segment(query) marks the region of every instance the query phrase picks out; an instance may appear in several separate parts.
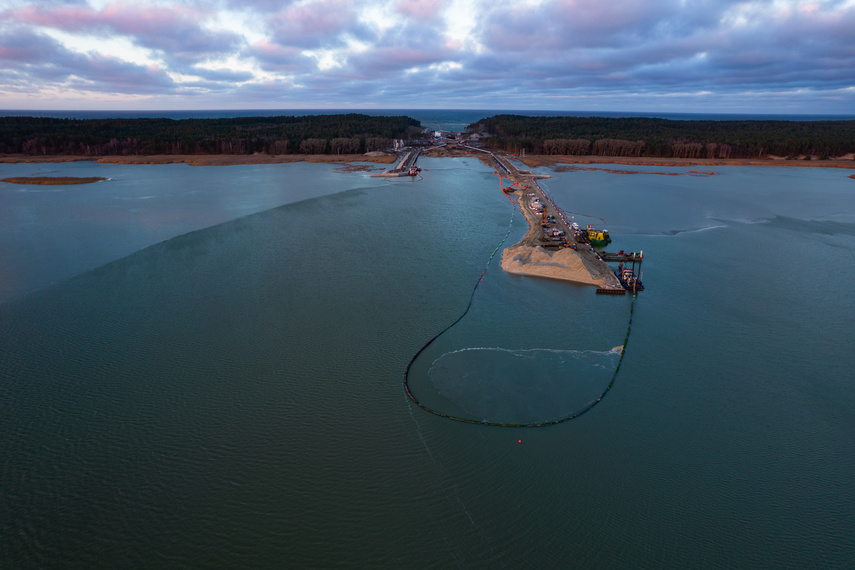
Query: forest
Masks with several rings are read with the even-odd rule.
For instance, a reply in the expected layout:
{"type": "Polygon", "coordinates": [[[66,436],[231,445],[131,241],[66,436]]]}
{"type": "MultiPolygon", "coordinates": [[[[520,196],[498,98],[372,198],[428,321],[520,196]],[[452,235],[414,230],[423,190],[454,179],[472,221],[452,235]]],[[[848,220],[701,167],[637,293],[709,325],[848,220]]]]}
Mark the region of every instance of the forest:
{"type": "MultiPolygon", "coordinates": [[[[0,117],[0,154],[35,156],[60,155],[78,156],[232,154],[357,154],[391,148],[393,139],[413,139],[421,136],[422,128],[417,120],[405,116],[377,117],[354,113],[331,115],[221,118],[213,119],[68,119],[25,117],[0,117]]],[[[468,126],[467,132],[480,134],[485,148],[516,153],[559,155],[595,155],[621,157],[726,158],[755,158],[767,156],[830,158],[855,152],[855,121],[713,120],[674,120],[638,117],[624,118],[497,115],[468,126]]]]}
{"type": "Polygon", "coordinates": [[[419,121],[404,116],[378,117],[355,113],[332,115],[258,117],[176,120],[164,118],[126,119],[68,119],[25,117],[0,117],[0,154],[108,156],[123,155],[188,154],[353,154],[388,149],[394,139],[407,139],[421,134],[419,121]]]}
{"type": "Polygon", "coordinates": [[[622,157],[715,158],[756,158],[771,155],[793,158],[801,156],[824,158],[841,156],[855,151],[855,121],[713,120],[674,120],[638,117],[620,118],[588,117],[536,117],[513,115],[497,115],[468,126],[467,132],[482,134],[483,147],[515,153],[574,155],[596,155],[622,157]]]}

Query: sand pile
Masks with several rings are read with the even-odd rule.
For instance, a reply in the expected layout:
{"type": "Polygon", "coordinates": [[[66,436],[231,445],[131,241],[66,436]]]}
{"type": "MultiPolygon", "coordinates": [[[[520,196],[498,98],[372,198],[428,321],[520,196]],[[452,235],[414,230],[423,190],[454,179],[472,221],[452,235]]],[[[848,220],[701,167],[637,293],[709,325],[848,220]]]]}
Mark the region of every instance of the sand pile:
{"type": "Polygon", "coordinates": [[[612,274],[593,274],[584,263],[578,252],[568,248],[552,251],[548,251],[543,248],[523,245],[518,245],[507,248],[502,255],[501,267],[507,272],[513,274],[543,277],[571,281],[579,283],[596,285],[601,287],[614,286],[617,281],[612,274]]]}

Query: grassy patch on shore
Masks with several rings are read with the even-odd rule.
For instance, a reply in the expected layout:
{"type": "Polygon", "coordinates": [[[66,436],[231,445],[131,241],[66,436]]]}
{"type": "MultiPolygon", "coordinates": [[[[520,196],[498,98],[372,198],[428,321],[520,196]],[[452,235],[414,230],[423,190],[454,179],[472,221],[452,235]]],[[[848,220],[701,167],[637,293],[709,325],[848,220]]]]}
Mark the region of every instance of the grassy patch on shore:
{"type": "Polygon", "coordinates": [[[43,177],[14,177],[1,179],[0,181],[9,183],[18,184],[47,185],[58,185],[85,184],[108,180],[107,178],[99,177],[43,177]]]}

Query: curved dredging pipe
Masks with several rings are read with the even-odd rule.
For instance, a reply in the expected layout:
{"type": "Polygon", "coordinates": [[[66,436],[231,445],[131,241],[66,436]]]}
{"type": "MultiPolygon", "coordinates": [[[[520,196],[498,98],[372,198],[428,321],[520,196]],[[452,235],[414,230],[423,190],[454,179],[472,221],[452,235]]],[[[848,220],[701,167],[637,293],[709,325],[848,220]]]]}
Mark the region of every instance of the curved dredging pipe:
{"type": "Polygon", "coordinates": [[[506,235],[490,256],[485,267],[474,286],[469,301],[465,310],[458,318],[429,340],[413,355],[406,367],[403,379],[403,389],[410,400],[422,409],[437,416],[465,423],[502,427],[522,428],[541,427],[562,423],[579,417],[589,411],[603,399],[613,386],[619,371],[628,343],[637,295],[633,294],[627,330],[616,369],[609,383],[599,396],[579,411],[557,419],[530,423],[513,423],[493,422],[485,419],[480,420],[455,416],[432,409],[419,401],[411,391],[408,383],[410,370],[416,360],[435,340],[462,320],[468,313],[472,305],[475,294],[485,275],[493,258],[509,237],[516,211],[516,203],[503,189],[503,193],[510,199],[514,206],[506,235]]]}

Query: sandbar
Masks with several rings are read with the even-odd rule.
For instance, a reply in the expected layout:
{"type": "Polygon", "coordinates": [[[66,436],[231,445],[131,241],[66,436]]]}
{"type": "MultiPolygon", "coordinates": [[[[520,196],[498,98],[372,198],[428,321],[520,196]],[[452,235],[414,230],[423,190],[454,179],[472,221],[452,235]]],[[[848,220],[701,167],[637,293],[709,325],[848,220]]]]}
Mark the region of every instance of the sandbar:
{"type": "Polygon", "coordinates": [[[18,184],[41,185],[62,185],[85,184],[104,181],[108,178],[98,177],[57,177],[39,176],[37,177],[13,177],[0,179],[0,182],[18,184]]]}

